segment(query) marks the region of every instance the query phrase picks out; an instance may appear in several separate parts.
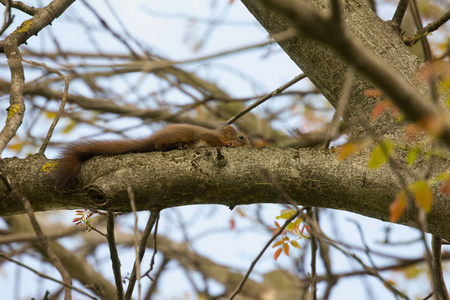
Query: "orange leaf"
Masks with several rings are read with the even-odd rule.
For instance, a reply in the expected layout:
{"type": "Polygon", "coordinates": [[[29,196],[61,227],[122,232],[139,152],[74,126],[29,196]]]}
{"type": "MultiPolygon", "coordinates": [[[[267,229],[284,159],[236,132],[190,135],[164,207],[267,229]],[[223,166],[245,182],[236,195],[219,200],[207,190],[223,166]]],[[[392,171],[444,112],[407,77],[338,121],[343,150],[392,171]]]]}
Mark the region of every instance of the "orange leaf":
{"type": "Polygon", "coordinates": [[[405,191],[401,189],[401,191],[397,193],[396,198],[391,204],[390,207],[390,222],[397,222],[398,220],[403,214],[406,208],[407,202],[407,196],[405,191]]]}
{"type": "Polygon", "coordinates": [[[310,227],[309,226],[305,224],[302,228],[301,233],[302,231],[302,235],[305,229],[307,229],[305,230],[309,233],[307,234],[310,234],[310,227]]]}
{"type": "Polygon", "coordinates": [[[277,249],[277,250],[274,255],[274,260],[277,260],[282,251],[282,248],[281,248],[277,249]]]}
{"type": "Polygon", "coordinates": [[[285,243],[283,246],[283,250],[286,255],[289,256],[289,244],[285,243]]]}
{"type": "Polygon", "coordinates": [[[394,106],[390,100],[383,100],[385,101],[378,102],[374,107],[371,114],[371,119],[374,120],[375,120],[380,117],[381,114],[386,111],[390,111],[392,115],[397,116],[399,115],[399,109],[395,106],[394,106]]]}
{"type": "Polygon", "coordinates": [[[230,228],[231,230],[235,229],[235,220],[234,219],[230,219],[229,224],[230,222],[230,228]]]}
{"type": "Polygon", "coordinates": [[[274,248],[284,243],[284,242],[285,241],[281,240],[277,242],[273,245],[272,249],[273,248],[274,248]]]}
{"type": "Polygon", "coordinates": [[[372,142],[370,138],[365,138],[356,141],[352,141],[348,142],[340,147],[334,148],[336,153],[338,154],[337,156],[338,160],[342,161],[350,155],[358,152],[368,147],[372,142]]]}
{"type": "Polygon", "coordinates": [[[238,208],[239,209],[234,210],[242,217],[246,217],[246,215],[242,210],[238,208]]]}
{"type": "Polygon", "coordinates": [[[417,122],[415,122],[433,136],[438,137],[441,135],[444,129],[446,120],[444,116],[435,114],[436,115],[429,115],[423,118],[417,122]]]}
{"type": "Polygon", "coordinates": [[[380,101],[382,102],[378,102],[374,107],[371,114],[371,120],[376,120],[389,106],[387,102],[385,101],[380,101]]]}
{"type": "Polygon", "coordinates": [[[364,96],[367,97],[375,97],[377,98],[382,96],[383,95],[382,91],[381,91],[377,89],[368,89],[364,91],[364,96]]]}
{"type": "Polygon", "coordinates": [[[450,195],[450,178],[448,178],[441,186],[439,189],[439,192],[448,196],[450,195]]]}
{"type": "Polygon", "coordinates": [[[355,152],[355,144],[352,142],[347,142],[347,143],[343,145],[337,149],[338,154],[337,158],[341,161],[348,157],[351,154],[355,152]]]}

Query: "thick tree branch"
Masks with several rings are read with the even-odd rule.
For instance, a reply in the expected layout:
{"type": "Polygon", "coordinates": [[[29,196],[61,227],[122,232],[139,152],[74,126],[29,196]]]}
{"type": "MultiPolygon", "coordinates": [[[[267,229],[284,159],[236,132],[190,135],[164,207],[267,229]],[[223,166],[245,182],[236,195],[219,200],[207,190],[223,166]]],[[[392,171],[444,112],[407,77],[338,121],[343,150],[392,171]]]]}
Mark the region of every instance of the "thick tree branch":
{"type": "MultiPolygon", "coordinates": [[[[303,1],[275,1],[243,0],[243,2],[254,16],[271,35],[285,31],[293,27],[303,34],[296,38],[279,44],[283,49],[332,104],[336,107],[343,86],[347,65],[353,65],[358,72],[364,75],[367,79],[357,76],[343,118],[349,125],[354,136],[366,135],[370,131],[398,140],[403,132],[395,117],[385,116],[369,124],[370,129],[360,122],[369,119],[373,107],[379,100],[374,97],[365,95],[365,91],[378,87],[405,112],[407,118],[415,122],[427,116],[439,115],[438,108],[425,100],[430,95],[426,83],[418,78],[417,73],[426,66],[420,59],[412,54],[392,28],[380,19],[365,5],[357,1],[342,1],[342,11],[346,31],[335,31],[335,25],[328,16],[329,1],[321,0],[309,0],[309,5],[303,1]],[[270,8],[263,6],[261,2],[268,4],[270,8]]],[[[442,116],[442,119],[445,135],[442,139],[450,143],[450,127],[442,116]]],[[[446,100],[446,95],[442,95],[440,101],[446,100]]]]}
{"type": "Polygon", "coordinates": [[[16,44],[12,41],[7,43],[5,49],[9,67],[11,74],[11,83],[9,92],[10,96],[10,105],[7,110],[8,114],[5,125],[0,133],[0,155],[9,142],[15,135],[22,122],[25,110],[25,107],[23,94],[24,80],[25,80],[21,54],[16,44]]]}
{"type": "MultiPolygon", "coordinates": [[[[389,221],[389,207],[400,187],[395,176],[388,166],[372,171],[367,169],[368,154],[353,155],[351,159],[340,162],[336,159],[336,154],[328,150],[267,148],[263,149],[253,148],[219,149],[225,160],[218,161],[216,150],[209,148],[191,150],[122,155],[107,157],[95,157],[84,164],[79,177],[80,190],[68,191],[60,191],[51,183],[51,169],[55,162],[37,154],[26,159],[12,158],[3,160],[3,167],[24,195],[31,199],[34,211],[41,211],[59,209],[92,209],[107,208],[117,211],[131,211],[126,191],[128,183],[135,193],[137,210],[146,210],[171,207],[190,204],[221,204],[231,206],[258,203],[280,203],[279,193],[260,171],[265,168],[287,193],[301,205],[334,208],[353,212],[382,220],[389,221]]],[[[435,192],[433,207],[427,219],[429,231],[445,239],[450,239],[450,223],[445,221],[450,213],[450,200],[435,192]]],[[[22,213],[24,209],[3,192],[0,192],[0,211],[2,215],[8,215],[22,213]]],[[[433,174],[443,172],[450,162],[436,158],[432,163],[433,174]]],[[[417,160],[416,169],[428,168],[428,161],[417,160]]],[[[399,222],[410,225],[415,222],[408,214],[399,222]]],[[[406,154],[400,154],[400,158],[405,158],[406,154]]],[[[408,172],[404,177],[411,178],[408,172]]]]}
{"type": "MultiPolygon", "coordinates": [[[[428,130],[431,126],[439,132],[438,135],[441,141],[450,147],[450,123],[437,107],[425,99],[415,87],[402,76],[400,70],[396,70],[385,61],[376,56],[368,47],[364,47],[346,30],[336,30],[336,24],[329,18],[310,6],[301,1],[279,0],[264,0],[265,3],[287,17],[292,23],[294,27],[304,34],[304,36],[322,42],[337,52],[348,65],[352,66],[372,82],[386,94],[404,113],[406,118],[421,125],[428,130]]],[[[305,74],[309,76],[305,70],[305,74]]]]}
{"type": "MultiPolygon", "coordinates": [[[[13,40],[15,45],[19,46],[27,41],[31,36],[36,35],[44,28],[50,24],[64,12],[75,0],[54,0],[45,7],[34,10],[33,17],[28,20],[24,21],[15,31],[2,41],[0,41],[0,52],[5,52],[5,46],[13,40]]],[[[13,7],[15,7],[15,3],[13,3],[13,7]]]]}

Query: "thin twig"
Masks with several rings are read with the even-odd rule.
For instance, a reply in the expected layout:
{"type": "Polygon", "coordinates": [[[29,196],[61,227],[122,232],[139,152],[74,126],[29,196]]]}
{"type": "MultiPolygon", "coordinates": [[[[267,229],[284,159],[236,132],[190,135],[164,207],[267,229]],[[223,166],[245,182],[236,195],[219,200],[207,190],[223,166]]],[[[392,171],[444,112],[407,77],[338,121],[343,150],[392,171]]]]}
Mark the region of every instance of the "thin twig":
{"type": "Polygon", "coordinates": [[[10,6],[23,12],[32,16],[36,14],[37,10],[37,8],[30,6],[29,6],[24,3],[20,1],[1,0],[0,1],[1,3],[5,5],[10,2],[10,6]]]}
{"type": "Polygon", "coordinates": [[[124,291],[123,288],[121,272],[121,263],[119,258],[115,240],[114,227],[114,212],[108,209],[107,214],[107,239],[110,252],[110,257],[111,259],[113,272],[115,280],[115,284],[117,289],[117,299],[122,300],[124,291]]]}
{"type": "Polygon", "coordinates": [[[287,83],[276,89],[270,93],[264,96],[259,99],[254,103],[235,115],[227,121],[227,124],[231,124],[233,123],[239,118],[264,102],[272,97],[280,94],[286,89],[301,80],[307,77],[306,76],[305,74],[300,74],[293,79],[287,83]]]}
{"type": "Polygon", "coordinates": [[[140,265],[141,259],[139,258],[138,239],[138,219],[136,207],[135,202],[135,197],[134,192],[131,187],[132,186],[128,185],[127,190],[128,196],[130,200],[130,205],[132,209],[134,220],[133,232],[134,242],[133,244],[135,252],[135,257],[136,257],[133,271],[136,270],[136,275],[138,283],[138,300],[141,300],[141,281],[140,283],[141,275],[140,277],[141,271],[140,265]]]}
{"type": "Polygon", "coordinates": [[[345,255],[352,258],[362,267],[363,267],[367,274],[373,276],[377,278],[392,292],[397,296],[401,297],[405,299],[410,299],[406,295],[397,289],[390,283],[386,280],[374,269],[367,266],[356,254],[350,253],[338,245],[335,241],[330,238],[323,232],[315,221],[310,219],[308,215],[304,213],[301,213],[301,217],[305,219],[308,223],[310,227],[311,233],[323,239],[330,245],[341,252],[345,255]]]}
{"type": "MultiPolygon", "coordinates": [[[[318,238],[322,239],[330,245],[341,252],[345,255],[353,258],[357,262],[366,270],[368,275],[371,275],[377,278],[392,292],[396,295],[405,299],[409,299],[405,294],[401,292],[397,289],[390,283],[382,277],[376,271],[369,267],[365,265],[363,261],[356,255],[348,252],[337,244],[337,242],[328,237],[321,229],[316,220],[310,218],[307,214],[302,212],[302,209],[298,209],[296,213],[299,213],[302,219],[305,220],[310,227],[310,234],[314,235],[318,238]]],[[[273,185],[280,191],[280,195],[284,198],[287,197],[285,200],[289,202],[296,202],[278,185],[273,185]]],[[[271,182],[276,182],[273,178],[271,182]]],[[[270,173],[268,178],[271,178],[270,173]]]]}
{"type": "Polygon", "coordinates": [[[170,262],[170,259],[164,258],[159,268],[156,273],[152,282],[144,298],[144,300],[150,300],[154,292],[156,291],[157,285],[159,281],[158,281],[161,277],[162,274],[165,269],[166,265],[170,262]]]}
{"type": "Polygon", "coordinates": [[[71,285],[67,285],[67,284],[61,281],[49,276],[34,269],[18,261],[13,259],[2,253],[0,253],[0,257],[11,262],[16,264],[24,268],[25,268],[39,276],[39,277],[47,279],[55,282],[62,285],[62,286],[67,287],[71,289],[92,299],[93,299],[97,300],[98,299],[88,294],[84,291],[78,288],[71,285]]]}
{"type": "Polygon", "coordinates": [[[61,72],[53,68],[47,66],[46,64],[37,62],[30,60],[23,59],[23,61],[27,63],[32,65],[44,67],[48,72],[56,73],[59,77],[63,79],[65,83],[65,86],[64,91],[62,95],[62,100],[58,111],[50,127],[46,137],[39,150],[38,154],[43,154],[49,142],[55,128],[62,114],[67,101],[67,97],[69,89],[69,81],[68,77],[64,76],[61,72]]]}
{"type": "MultiPolygon", "coordinates": [[[[150,234],[158,216],[160,211],[158,210],[153,210],[150,214],[149,218],[143,233],[140,240],[139,247],[139,254],[137,258],[136,256],[136,260],[142,261],[142,259],[144,255],[147,243],[148,238],[150,234]]],[[[130,300],[131,298],[134,287],[136,280],[136,262],[133,267],[132,273],[130,277],[129,284],[126,292],[125,297],[126,300],[130,300]]]]}
{"type": "Polygon", "coordinates": [[[285,222],[279,229],[278,232],[274,235],[272,237],[266,244],[255,259],[252,262],[248,270],[233,293],[228,299],[228,300],[232,300],[241,290],[243,286],[248,278],[254,267],[266,250],[270,245],[284,230],[295,218],[301,214],[301,211],[299,210],[288,219],[285,222]]]}
{"type": "Polygon", "coordinates": [[[393,17],[391,21],[395,27],[396,26],[397,28],[401,28],[402,21],[406,12],[409,2],[409,0],[400,0],[393,17]]]}
{"type": "Polygon", "coordinates": [[[406,45],[409,45],[417,43],[417,41],[421,39],[424,35],[432,32],[438,29],[449,20],[450,20],[450,10],[446,12],[435,21],[430,23],[426,26],[421,29],[420,29],[415,33],[414,37],[418,37],[411,40],[407,39],[404,41],[406,45]]]}
{"type": "Polygon", "coordinates": [[[16,189],[13,188],[11,183],[9,179],[2,169],[0,172],[0,177],[4,183],[11,197],[22,202],[25,210],[30,220],[32,226],[40,242],[42,247],[49,257],[52,263],[60,274],[65,284],[65,291],[64,300],[71,300],[72,298],[71,293],[72,279],[59,258],[56,254],[54,250],[50,246],[37,220],[33,209],[29,200],[16,189]]]}
{"type": "MultiPolygon", "coordinates": [[[[318,241],[320,251],[320,255],[322,259],[322,262],[325,267],[326,271],[326,275],[325,275],[327,283],[327,286],[324,293],[323,299],[325,300],[329,299],[330,294],[332,289],[336,284],[338,280],[337,276],[333,273],[331,265],[331,261],[329,253],[329,245],[324,240],[319,238],[318,241]]],[[[319,219],[318,208],[315,208],[315,219],[317,223],[318,225],[319,223],[319,219]]],[[[319,280],[319,276],[316,276],[316,282],[320,281],[319,280]]]]}
{"type": "MultiPolygon", "coordinates": [[[[311,234],[310,237],[311,243],[310,241],[311,247],[311,264],[310,285],[310,291],[311,295],[310,299],[315,300],[317,299],[317,273],[316,269],[318,244],[317,243],[317,237],[313,234],[311,234]]],[[[310,218],[314,220],[314,215],[313,211],[311,207],[310,206],[307,210],[307,214],[310,218]]]]}
{"type": "Polygon", "coordinates": [[[371,264],[372,268],[376,269],[377,268],[373,259],[371,255],[370,256],[371,251],[365,239],[364,233],[360,224],[356,221],[352,219],[349,219],[350,222],[354,223],[357,228],[358,231],[361,239],[361,241],[365,249],[364,253],[365,252],[371,264]]]}
{"type": "Polygon", "coordinates": [[[4,18],[4,22],[1,29],[0,30],[0,35],[3,34],[6,29],[12,24],[14,17],[15,16],[11,16],[11,0],[5,0],[4,2],[5,7],[4,18]]]}
{"type": "Polygon", "coordinates": [[[157,231],[160,217],[158,216],[155,225],[155,229],[153,235],[153,254],[150,263],[150,267],[148,271],[144,274],[143,273],[142,277],[148,276],[150,279],[154,280],[149,275],[150,273],[153,269],[157,252],[157,231]]]}
{"type": "Polygon", "coordinates": [[[323,148],[328,149],[330,144],[332,140],[335,136],[337,134],[339,121],[343,114],[347,105],[352,87],[354,81],[355,71],[353,67],[349,66],[346,74],[346,78],[342,90],[335,112],[331,121],[327,132],[327,136],[324,143],[323,148]]]}
{"type": "MultiPolygon", "coordinates": [[[[416,27],[418,31],[423,30],[423,27],[422,22],[416,0],[410,0],[411,2],[410,8],[412,13],[414,22],[416,27]]],[[[427,34],[423,34],[423,35],[420,40],[421,40],[422,47],[424,55],[425,60],[427,61],[431,61],[432,57],[430,46],[428,42],[427,34]]]]}

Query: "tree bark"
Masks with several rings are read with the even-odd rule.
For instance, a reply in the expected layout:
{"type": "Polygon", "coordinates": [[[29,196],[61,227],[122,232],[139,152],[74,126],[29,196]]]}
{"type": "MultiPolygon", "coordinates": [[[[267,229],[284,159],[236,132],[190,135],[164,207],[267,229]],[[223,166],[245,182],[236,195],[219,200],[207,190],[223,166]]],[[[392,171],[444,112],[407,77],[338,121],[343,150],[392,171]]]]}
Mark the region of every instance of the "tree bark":
{"type": "MultiPolygon", "coordinates": [[[[345,43],[339,40],[333,41],[332,25],[323,22],[330,13],[329,0],[308,0],[310,6],[319,11],[317,15],[323,17],[323,21],[312,18],[303,21],[304,27],[297,37],[279,43],[282,48],[308,77],[334,107],[337,107],[344,82],[348,63],[352,63],[349,59],[345,43]],[[328,38],[335,49],[325,45],[328,38]]],[[[349,31],[349,38],[354,39],[374,56],[379,59],[392,69],[406,83],[407,87],[403,89],[406,94],[412,92],[419,95],[425,99],[429,99],[428,82],[419,76],[419,71],[426,67],[424,61],[412,54],[404,43],[398,31],[393,28],[390,23],[382,20],[366,5],[357,1],[342,1],[341,9],[344,26],[349,31]]],[[[345,109],[343,118],[348,124],[354,137],[375,133],[385,136],[398,141],[402,140],[403,129],[396,118],[386,114],[374,121],[369,120],[374,105],[381,99],[366,95],[367,91],[377,87],[363,76],[359,75],[355,79],[348,103],[345,109]]],[[[295,12],[290,16],[280,14],[276,9],[266,7],[262,2],[272,2],[267,0],[242,0],[244,4],[258,21],[272,36],[288,30],[293,22],[288,22],[288,16],[295,20],[295,12]]],[[[305,6],[305,1],[289,1],[293,8],[298,3],[305,6]]],[[[365,63],[358,60],[358,55],[353,56],[356,65],[365,63]]],[[[449,93],[442,95],[440,100],[444,101],[449,93]]],[[[294,28],[302,27],[296,23],[294,28]]],[[[410,109],[414,108],[413,104],[410,109]]]]}
{"type": "MultiPolygon", "coordinates": [[[[389,166],[370,171],[367,167],[368,154],[358,154],[340,163],[332,151],[311,149],[259,148],[200,148],[178,151],[145,153],[93,158],[84,163],[79,178],[79,188],[75,190],[60,191],[52,183],[51,170],[56,161],[47,159],[43,156],[35,155],[25,159],[14,158],[4,159],[2,169],[9,177],[13,185],[23,193],[31,202],[35,211],[42,211],[60,209],[110,209],[116,211],[131,211],[127,191],[128,184],[133,189],[137,210],[158,209],[191,204],[222,204],[230,207],[258,203],[285,203],[278,191],[264,174],[268,173],[295,200],[301,205],[323,207],[344,210],[386,221],[389,220],[389,206],[401,188],[397,178],[389,166]]],[[[450,239],[450,223],[446,221],[450,211],[450,200],[436,192],[435,186],[433,209],[428,215],[428,231],[446,239],[450,239]]],[[[23,208],[5,193],[1,187],[0,198],[0,216],[23,213],[23,208]]],[[[435,159],[432,168],[435,174],[443,173],[449,164],[448,160],[435,159]]],[[[411,173],[416,173],[428,167],[428,161],[418,159],[412,172],[402,172],[404,177],[408,179],[411,173]]],[[[411,226],[415,225],[410,215],[406,214],[399,222],[411,226]]],[[[405,153],[399,154],[398,159],[407,157],[405,153]]]]}

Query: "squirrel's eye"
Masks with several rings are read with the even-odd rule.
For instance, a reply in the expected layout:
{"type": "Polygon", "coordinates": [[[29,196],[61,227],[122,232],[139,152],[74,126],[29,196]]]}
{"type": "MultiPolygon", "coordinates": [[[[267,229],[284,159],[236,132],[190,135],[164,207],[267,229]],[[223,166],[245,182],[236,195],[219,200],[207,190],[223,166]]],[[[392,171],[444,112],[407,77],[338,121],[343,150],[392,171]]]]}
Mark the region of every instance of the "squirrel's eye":
{"type": "Polygon", "coordinates": [[[244,136],[242,135],[241,134],[238,138],[242,140],[244,139],[244,136]]]}

